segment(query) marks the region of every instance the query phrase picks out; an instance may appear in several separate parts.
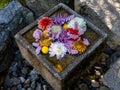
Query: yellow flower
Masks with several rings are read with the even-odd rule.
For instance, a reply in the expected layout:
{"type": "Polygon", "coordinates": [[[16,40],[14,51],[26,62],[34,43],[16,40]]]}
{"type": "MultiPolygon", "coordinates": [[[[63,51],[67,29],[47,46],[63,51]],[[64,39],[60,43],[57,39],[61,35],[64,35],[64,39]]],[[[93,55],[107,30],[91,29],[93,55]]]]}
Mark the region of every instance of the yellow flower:
{"type": "Polygon", "coordinates": [[[43,36],[46,38],[50,36],[47,35],[49,35],[49,31],[48,30],[44,30],[43,32],[43,36]]]}
{"type": "Polygon", "coordinates": [[[57,64],[56,67],[57,71],[59,72],[63,71],[63,66],[61,64],[57,64]]]}
{"type": "Polygon", "coordinates": [[[47,46],[43,46],[41,51],[43,52],[41,53],[47,54],[49,50],[47,46]]]}
{"type": "Polygon", "coordinates": [[[87,47],[83,42],[82,40],[78,40],[80,41],[75,41],[73,44],[73,49],[77,50],[81,55],[84,51],[85,53],[85,51],[87,48],[87,47]]]}
{"type": "Polygon", "coordinates": [[[47,47],[51,45],[51,40],[50,42],[49,38],[45,38],[43,37],[39,40],[39,44],[42,46],[47,46],[47,47]]]}
{"type": "Polygon", "coordinates": [[[63,27],[63,29],[67,29],[68,28],[68,24],[64,24],[63,27]]]}

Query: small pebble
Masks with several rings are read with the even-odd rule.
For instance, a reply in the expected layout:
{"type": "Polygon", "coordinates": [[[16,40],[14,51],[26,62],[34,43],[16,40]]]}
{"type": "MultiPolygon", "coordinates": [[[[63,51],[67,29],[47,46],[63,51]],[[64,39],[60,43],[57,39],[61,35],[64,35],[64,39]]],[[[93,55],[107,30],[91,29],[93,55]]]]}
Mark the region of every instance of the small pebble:
{"type": "Polygon", "coordinates": [[[35,89],[36,85],[35,81],[34,80],[31,84],[31,88],[34,89],[35,89]]]}
{"type": "Polygon", "coordinates": [[[22,73],[26,75],[28,72],[28,68],[24,67],[23,66],[22,73]]]}
{"type": "Polygon", "coordinates": [[[14,86],[10,89],[13,90],[17,90],[17,88],[18,87],[14,86]]]}
{"type": "Polygon", "coordinates": [[[95,73],[98,77],[99,76],[101,75],[100,71],[96,70],[95,69],[95,73]]]}
{"type": "Polygon", "coordinates": [[[33,90],[33,89],[29,87],[27,90],[33,90]]]}
{"type": "Polygon", "coordinates": [[[25,78],[23,77],[19,77],[22,84],[23,83],[25,82],[25,78]]]}
{"type": "Polygon", "coordinates": [[[36,90],[42,90],[41,85],[42,84],[38,83],[37,84],[36,90]]]}
{"type": "Polygon", "coordinates": [[[45,85],[43,85],[43,90],[47,90],[47,86],[45,85]]]}
{"type": "Polygon", "coordinates": [[[18,85],[17,86],[17,90],[22,90],[22,85],[20,84],[18,85]]]}
{"type": "Polygon", "coordinates": [[[29,84],[30,83],[30,79],[27,79],[24,84],[29,84]]]}
{"type": "Polygon", "coordinates": [[[100,86],[98,82],[94,80],[91,80],[91,83],[92,87],[99,87],[100,86]]]}

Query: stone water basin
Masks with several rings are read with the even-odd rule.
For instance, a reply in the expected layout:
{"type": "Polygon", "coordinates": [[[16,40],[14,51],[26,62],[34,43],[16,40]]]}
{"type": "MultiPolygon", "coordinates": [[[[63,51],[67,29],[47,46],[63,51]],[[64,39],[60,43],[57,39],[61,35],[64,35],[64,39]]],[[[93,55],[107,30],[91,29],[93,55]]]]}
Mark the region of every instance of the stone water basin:
{"type": "MultiPolygon", "coordinates": [[[[102,50],[103,46],[104,43],[107,37],[107,34],[88,21],[86,19],[87,25],[87,30],[83,36],[89,40],[90,44],[87,49],[83,54],[79,55],[67,55],[63,58],[60,60],[56,60],[56,57],[49,57],[49,55],[42,54],[36,55],[35,53],[35,49],[32,45],[32,42],[34,41],[34,37],[33,39],[32,35],[34,31],[37,27],[37,19],[36,21],[26,27],[22,30],[16,34],[15,38],[21,52],[24,58],[30,62],[31,64],[42,76],[55,90],[66,90],[66,88],[70,85],[77,79],[78,79],[83,68],[87,66],[86,62],[88,62],[91,60],[90,56],[95,56],[92,54],[98,53],[102,50]],[[59,64],[62,65],[63,69],[60,73],[56,67],[58,67],[55,65],[59,64]]],[[[47,16],[51,17],[56,14],[61,13],[65,13],[69,15],[74,15],[72,14],[76,15],[74,16],[83,17],[79,15],[74,11],[67,6],[61,3],[59,4],[38,18],[43,18],[41,17],[47,16]]]]}

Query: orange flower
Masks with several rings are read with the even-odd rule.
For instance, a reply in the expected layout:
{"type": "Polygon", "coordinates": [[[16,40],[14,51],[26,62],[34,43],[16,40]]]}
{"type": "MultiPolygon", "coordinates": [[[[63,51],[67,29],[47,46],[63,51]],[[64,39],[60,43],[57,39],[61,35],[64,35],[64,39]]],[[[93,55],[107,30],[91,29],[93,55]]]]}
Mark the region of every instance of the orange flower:
{"type": "Polygon", "coordinates": [[[85,51],[87,48],[87,47],[83,42],[82,40],[78,40],[80,41],[75,41],[73,44],[73,49],[77,50],[81,55],[84,51],[85,53],[85,51]]]}
{"type": "Polygon", "coordinates": [[[47,17],[45,17],[41,18],[38,22],[38,28],[42,29],[43,30],[47,29],[47,27],[52,25],[52,23],[53,23],[51,18],[47,17]]]}
{"type": "Polygon", "coordinates": [[[49,38],[45,38],[43,37],[39,40],[39,44],[42,46],[47,46],[47,47],[51,45],[51,40],[50,42],[49,38]]]}

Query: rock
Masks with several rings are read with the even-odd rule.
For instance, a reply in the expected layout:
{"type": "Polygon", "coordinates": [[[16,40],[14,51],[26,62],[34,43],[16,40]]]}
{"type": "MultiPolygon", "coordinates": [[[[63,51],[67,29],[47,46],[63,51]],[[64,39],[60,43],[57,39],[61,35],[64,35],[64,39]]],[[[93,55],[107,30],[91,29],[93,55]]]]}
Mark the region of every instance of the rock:
{"type": "Polygon", "coordinates": [[[18,87],[14,86],[9,90],[17,90],[17,88],[18,87]]]}
{"type": "Polygon", "coordinates": [[[28,72],[28,68],[27,67],[23,67],[23,69],[21,70],[24,75],[26,75],[28,72]]]}
{"type": "Polygon", "coordinates": [[[52,1],[44,0],[24,0],[26,1],[26,5],[34,12],[36,17],[37,17],[43,14],[51,8],[61,2],[62,3],[64,3],[68,5],[72,8],[74,8],[74,0],[50,0],[52,1]]]}
{"type": "Polygon", "coordinates": [[[12,75],[16,77],[19,75],[15,72],[13,72],[12,75]]]}
{"type": "Polygon", "coordinates": [[[91,83],[92,87],[96,87],[95,88],[100,86],[98,82],[94,80],[92,80],[91,83]]]}
{"type": "Polygon", "coordinates": [[[11,65],[10,70],[14,72],[18,71],[17,70],[17,69],[16,65],[11,65]]]}
{"type": "Polygon", "coordinates": [[[23,77],[19,77],[22,84],[23,83],[25,82],[25,78],[23,77]]]}
{"type": "Polygon", "coordinates": [[[12,1],[12,2],[7,5],[9,6],[7,6],[2,10],[0,12],[0,25],[3,25],[4,29],[11,31],[11,32],[13,35],[28,24],[33,22],[34,20],[33,13],[29,10],[21,5],[20,3],[16,1],[12,1]]]}
{"type": "Polygon", "coordinates": [[[119,90],[120,86],[120,78],[119,80],[120,76],[120,56],[117,58],[113,58],[114,62],[115,61],[113,65],[111,67],[105,74],[103,77],[103,83],[107,86],[112,90],[119,90]]]}
{"type": "Polygon", "coordinates": [[[30,87],[30,84],[25,84],[24,87],[26,89],[30,87]]]}
{"type": "Polygon", "coordinates": [[[17,88],[18,90],[22,90],[22,85],[20,84],[16,86],[18,87],[17,88]]]}
{"type": "Polygon", "coordinates": [[[80,7],[79,8],[78,12],[82,12],[80,13],[85,16],[85,18],[89,19],[89,21],[90,21],[103,30],[109,34],[109,37],[107,41],[107,44],[111,46],[110,47],[114,48],[115,46],[120,45],[120,30],[119,32],[120,24],[119,26],[120,20],[120,16],[119,18],[120,14],[120,5],[119,0],[115,0],[107,1],[102,0],[99,2],[100,1],[95,1],[87,0],[89,1],[83,0],[75,0],[78,4],[80,1],[81,5],[83,3],[85,3],[84,8],[80,7]]]}
{"type": "Polygon", "coordinates": [[[47,90],[47,86],[45,85],[43,85],[43,90],[47,90]]]}
{"type": "Polygon", "coordinates": [[[29,87],[27,90],[33,90],[33,89],[29,87]]]}
{"type": "Polygon", "coordinates": [[[100,71],[96,70],[95,69],[95,73],[98,77],[99,76],[101,75],[100,71]]]}
{"type": "Polygon", "coordinates": [[[36,85],[36,82],[34,80],[31,84],[31,88],[34,89],[35,89],[36,85]]]}
{"type": "Polygon", "coordinates": [[[32,81],[34,81],[38,79],[38,77],[39,79],[38,74],[35,70],[34,68],[32,71],[31,69],[31,72],[29,74],[30,77],[28,78],[32,81]]]}
{"type": "Polygon", "coordinates": [[[101,86],[97,89],[95,90],[111,90],[107,87],[105,86],[101,86]]]}
{"type": "Polygon", "coordinates": [[[37,83],[37,85],[36,90],[42,90],[41,84],[39,83],[37,83]]]}
{"type": "Polygon", "coordinates": [[[88,86],[84,83],[82,83],[78,85],[79,89],[82,90],[89,90],[88,86]]]}
{"type": "Polygon", "coordinates": [[[11,86],[20,84],[20,80],[19,79],[15,77],[11,78],[8,76],[7,77],[5,81],[5,83],[6,85],[11,87],[11,86]]]}
{"type": "Polygon", "coordinates": [[[4,72],[3,71],[8,69],[13,59],[13,54],[12,43],[12,39],[9,31],[3,30],[1,31],[0,32],[0,72],[4,72]]]}
{"type": "Polygon", "coordinates": [[[24,84],[30,84],[30,79],[27,79],[24,84]]]}

